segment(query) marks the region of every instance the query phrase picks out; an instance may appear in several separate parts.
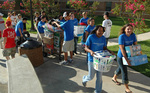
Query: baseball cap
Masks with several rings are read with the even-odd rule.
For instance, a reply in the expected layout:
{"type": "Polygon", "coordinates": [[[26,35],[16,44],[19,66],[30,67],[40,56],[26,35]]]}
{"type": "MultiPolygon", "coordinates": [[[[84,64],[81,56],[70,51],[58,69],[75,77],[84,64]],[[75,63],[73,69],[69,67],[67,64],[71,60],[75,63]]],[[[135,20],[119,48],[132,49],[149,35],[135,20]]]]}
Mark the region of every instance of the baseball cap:
{"type": "Polygon", "coordinates": [[[11,26],[11,21],[7,21],[6,24],[7,26],[11,26]]]}
{"type": "Polygon", "coordinates": [[[0,13],[0,16],[3,16],[5,14],[0,13]]]}
{"type": "Polygon", "coordinates": [[[63,15],[63,17],[67,17],[67,12],[64,12],[63,15]]]}

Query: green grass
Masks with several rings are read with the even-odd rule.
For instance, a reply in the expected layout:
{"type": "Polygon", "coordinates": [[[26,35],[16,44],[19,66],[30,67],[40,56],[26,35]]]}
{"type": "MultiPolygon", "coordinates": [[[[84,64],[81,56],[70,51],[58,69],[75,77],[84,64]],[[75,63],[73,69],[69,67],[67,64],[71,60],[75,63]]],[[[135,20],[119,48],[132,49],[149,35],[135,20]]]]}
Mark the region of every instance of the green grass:
{"type": "MultiPolygon", "coordinates": [[[[31,26],[31,20],[27,20],[28,24],[26,24],[26,28],[28,32],[29,31],[31,33],[36,34],[38,32],[36,31],[32,31],[30,30],[31,26]]],[[[3,18],[6,23],[6,17],[3,17],[3,18]]]]}
{"type": "MultiPolygon", "coordinates": [[[[145,64],[138,66],[132,66],[131,68],[149,77],[150,77],[150,45],[149,47],[150,43],[150,40],[145,40],[147,41],[142,41],[137,43],[140,44],[142,49],[142,53],[147,55],[148,59],[148,63],[146,64],[145,64]]],[[[114,46],[110,46],[107,48],[113,51],[117,54],[119,47],[118,45],[114,46]]]]}

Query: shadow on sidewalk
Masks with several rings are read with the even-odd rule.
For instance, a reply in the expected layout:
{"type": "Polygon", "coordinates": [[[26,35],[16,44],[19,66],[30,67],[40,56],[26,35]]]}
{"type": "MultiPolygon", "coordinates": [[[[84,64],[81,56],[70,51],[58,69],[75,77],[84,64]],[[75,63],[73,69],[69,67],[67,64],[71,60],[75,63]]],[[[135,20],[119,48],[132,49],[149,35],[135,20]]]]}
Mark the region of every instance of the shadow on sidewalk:
{"type": "Polygon", "coordinates": [[[135,89],[144,91],[145,92],[150,93],[150,89],[146,89],[146,88],[134,85],[129,85],[129,87],[135,88],[135,89]]]}
{"type": "Polygon", "coordinates": [[[91,91],[91,92],[95,89],[91,88],[86,89],[85,90],[83,86],[79,86],[76,82],[72,81],[71,78],[75,77],[77,74],[76,70],[73,69],[67,66],[60,66],[57,61],[56,59],[51,59],[51,61],[47,62],[39,67],[35,68],[37,74],[41,82],[44,92],[45,93],[65,93],[65,91],[74,92],[78,92],[76,91],[83,90],[84,92],[88,92],[91,91]]]}

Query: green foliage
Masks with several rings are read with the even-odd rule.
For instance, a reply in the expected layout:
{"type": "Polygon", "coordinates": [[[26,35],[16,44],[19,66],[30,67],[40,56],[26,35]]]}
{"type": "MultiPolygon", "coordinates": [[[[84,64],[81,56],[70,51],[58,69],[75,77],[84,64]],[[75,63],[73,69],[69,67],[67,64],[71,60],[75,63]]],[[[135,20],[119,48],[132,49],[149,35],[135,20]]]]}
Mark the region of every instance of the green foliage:
{"type": "Polygon", "coordinates": [[[143,29],[147,28],[147,25],[145,23],[145,19],[143,18],[144,14],[149,13],[150,11],[150,4],[149,6],[150,0],[127,0],[129,1],[121,0],[125,3],[121,4],[115,4],[115,8],[113,10],[112,8],[112,13],[120,17],[121,17],[124,22],[124,24],[130,23],[131,24],[132,24],[136,33],[140,33],[141,31],[144,32],[145,30],[143,29]],[[126,17],[130,17],[127,19],[126,21],[126,17]]]}
{"type": "Polygon", "coordinates": [[[15,3],[15,1],[11,1],[7,0],[2,3],[4,4],[0,4],[0,8],[9,10],[10,11],[14,10],[15,6],[16,1],[15,3]]]}
{"type": "Polygon", "coordinates": [[[96,16],[95,17],[95,12],[97,9],[100,3],[99,1],[96,1],[94,2],[93,3],[91,6],[90,8],[89,6],[89,11],[90,9],[89,13],[90,17],[91,17],[95,18],[96,16]]]}
{"type": "Polygon", "coordinates": [[[80,19],[82,16],[81,10],[86,9],[87,8],[87,4],[86,1],[82,0],[69,0],[67,3],[67,5],[74,9],[75,9],[75,15],[77,19],[80,19]]]}
{"type": "MultiPolygon", "coordinates": [[[[53,18],[59,15],[60,14],[59,11],[59,3],[58,1],[56,5],[55,2],[55,0],[49,0],[51,1],[47,0],[32,0],[32,4],[33,8],[32,6],[33,11],[39,12],[44,11],[46,12],[46,16],[47,15],[52,18],[53,18]]],[[[29,16],[30,14],[30,0],[22,0],[23,3],[20,3],[20,6],[24,7],[24,10],[20,10],[22,13],[29,16]]]]}
{"type": "Polygon", "coordinates": [[[76,18],[79,19],[83,16],[81,15],[81,13],[82,15],[81,10],[87,10],[85,9],[90,10],[88,14],[90,17],[94,17],[95,19],[96,15],[95,17],[95,12],[97,9],[100,3],[99,1],[94,1],[93,4],[89,4],[85,1],[87,0],[70,0],[67,2],[67,6],[72,8],[75,9],[76,12],[75,13],[76,18]]]}

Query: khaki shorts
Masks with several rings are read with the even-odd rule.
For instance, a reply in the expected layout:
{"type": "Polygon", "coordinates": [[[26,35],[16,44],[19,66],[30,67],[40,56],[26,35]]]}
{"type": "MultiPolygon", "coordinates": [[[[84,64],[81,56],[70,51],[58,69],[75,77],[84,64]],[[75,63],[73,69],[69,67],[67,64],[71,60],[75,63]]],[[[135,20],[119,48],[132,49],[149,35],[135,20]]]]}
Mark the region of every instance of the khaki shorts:
{"type": "Polygon", "coordinates": [[[4,57],[12,55],[10,56],[13,57],[14,57],[16,52],[16,47],[11,48],[3,49],[3,55],[4,57]]]}
{"type": "Polygon", "coordinates": [[[69,41],[64,41],[63,44],[62,51],[64,52],[73,51],[74,49],[74,39],[73,39],[69,41]]]}

